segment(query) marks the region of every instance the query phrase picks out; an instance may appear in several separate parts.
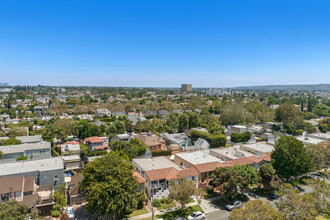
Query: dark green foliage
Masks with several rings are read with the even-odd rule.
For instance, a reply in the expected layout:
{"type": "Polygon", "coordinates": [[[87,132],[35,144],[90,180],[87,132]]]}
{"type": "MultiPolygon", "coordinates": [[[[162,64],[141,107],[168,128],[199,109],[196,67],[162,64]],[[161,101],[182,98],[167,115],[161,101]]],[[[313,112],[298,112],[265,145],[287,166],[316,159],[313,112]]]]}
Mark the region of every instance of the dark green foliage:
{"type": "Polygon", "coordinates": [[[273,191],[277,189],[281,183],[281,181],[276,174],[276,171],[270,163],[265,163],[267,164],[264,164],[260,167],[258,175],[259,177],[259,186],[260,188],[262,184],[264,190],[267,191],[273,191]]]}
{"type": "Polygon", "coordinates": [[[307,173],[311,170],[313,163],[312,165],[311,159],[308,155],[304,146],[302,142],[293,137],[287,136],[283,136],[277,140],[275,146],[275,151],[271,154],[272,162],[273,167],[277,170],[277,172],[281,177],[288,178],[292,176],[296,176],[307,173]]]}
{"type": "Polygon", "coordinates": [[[320,123],[318,127],[321,132],[325,133],[330,129],[328,125],[329,124],[322,123],[321,125],[320,123]]]}
{"type": "Polygon", "coordinates": [[[158,199],[154,199],[153,201],[153,205],[158,208],[162,207],[161,206],[161,201],[158,199]]]}
{"type": "Polygon", "coordinates": [[[292,103],[283,103],[285,104],[281,104],[275,111],[276,120],[279,121],[293,121],[298,117],[299,117],[301,113],[300,112],[292,103]]]}
{"type": "Polygon", "coordinates": [[[304,112],[303,114],[303,118],[307,120],[313,119],[314,118],[318,118],[318,116],[312,112],[304,112]]]}
{"type": "Polygon", "coordinates": [[[234,133],[236,132],[231,133],[231,141],[235,143],[242,142],[246,142],[251,139],[252,134],[251,133],[246,131],[247,132],[240,133],[242,134],[238,133],[234,133]]]}
{"type": "Polygon", "coordinates": [[[148,146],[139,140],[134,138],[132,138],[128,143],[124,142],[116,142],[112,143],[110,147],[112,151],[121,151],[125,153],[130,159],[140,156],[144,155],[148,147],[148,146]]]}
{"type": "Polygon", "coordinates": [[[0,142],[0,146],[9,145],[14,145],[21,144],[21,141],[15,138],[15,137],[11,137],[7,139],[1,139],[0,142]]]}
{"type": "Polygon", "coordinates": [[[114,124],[116,128],[116,133],[119,134],[124,134],[125,132],[125,124],[118,120],[114,123],[114,124]]]}
{"type": "Polygon", "coordinates": [[[330,108],[327,106],[323,104],[318,104],[320,105],[315,106],[314,111],[315,114],[319,116],[330,116],[330,108]]]}
{"type": "Polygon", "coordinates": [[[242,192],[248,187],[249,183],[248,179],[243,174],[241,170],[233,167],[219,167],[221,168],[216,168],[216,169],[211,176],[210,186],[214,187],[214,190],[222,195],[223,195],[228,199],[232,197],[234,197],[240,192],[242,192]]]}
{"type": "Polygon", "coordinates": [[[16,159],[18,161],[27,160],[27,156],[23,155],[19,157],[16,159]]]}
{"type": "Polygon", "coordinates": [[[171,151],[169,150],[160,150],[158,151],[152,151],[152,155],[153,157],[160,156],[170,156],[171,155],[171,151]]]}
{"type": "Polygon", "coordinates": [[[251,165],[247,164],[245,165],[236,165],[235,164],[234,169],[240,171],[241,176],[245,178],[248,182],[249,186],[250,185],[256,184],[258,180],[258,176],[257,169],[251,165]]]}
{"type": "Polygon", "coordinates": [[[96,216],[103,216],[109,219],[118,219],[132,212],[136,208],[138,195],[136,190],[138,185],[136,178],[133,174],[135,168],[127,159],[121,156],[119,152],[109,152],[108,154],[89,163],[88,163],[82,173],[84,177],[80,185],[82,190],[84,190],[85,196],[87,201],[86,210],[90,213],[96,216]]]}
{"type": "Polygon", "coordinates": [[[30,216],[31,218],[32,219],[37,219],[37,213],[28,213],[28,210],[26,206],[24,205],[19,204],[16,200],[9,200],[11,201],[3,202],[0,201],[0,219],[7,220],[24,220],[29,218],[30,216]]]}
{"type": "Polygon", "coordinates": [[[272,130],[275,131],[280,131],[281,130],[281,126],[279,125],[273,124],[272,126],[272,130]]]}
{"type": "Polygon", "coordinates": [[[320,121],[319,120],[319,125],[318,127],[321,132],[326,133],[328,131],[330,131],[330,118],[325,118],[327,119],[324,119],[320,121]]]}
{"type": "Polygon", "coordinates": [[[310,123],[306,123],[305,126],[305,131],[309,133],[311,133],[316,131],[316,127],[315,127],[310,123]]]}
{"type": "Polygon", "coordinates": [[[225,135],[221,134],[213,135],[209,133],[199,131],[195,130],[193,130],[190,136],[192,140],[196,141],[199,138],[205,139],[209,143],[211,148],[216,148],[221,146],[225,146],[227,141],[227,139],[225,135]]]}
{"type": "Polygon", "coordinates": [[[189,129],[189,116],[186,114],[181,114],[179,117],[179,126],[178,130],[179,132],[183,132],[187,129],[189,129]]]}

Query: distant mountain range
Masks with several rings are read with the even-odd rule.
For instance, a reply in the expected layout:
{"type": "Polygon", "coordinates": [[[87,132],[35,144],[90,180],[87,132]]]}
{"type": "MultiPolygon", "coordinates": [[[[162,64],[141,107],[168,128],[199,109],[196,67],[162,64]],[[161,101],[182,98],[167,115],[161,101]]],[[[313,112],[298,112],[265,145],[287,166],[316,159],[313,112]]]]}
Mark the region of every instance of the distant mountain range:
{"type": "Polygon", "coordinates": [[[314,84],[312,85],[275,85],[255,86],[247,86],[230,88],[228,89],[237,90],[261,90],[270,91],[274,90],[279,91],[279,90],[286,91],[330,91],[330,84],[314,84]]]}

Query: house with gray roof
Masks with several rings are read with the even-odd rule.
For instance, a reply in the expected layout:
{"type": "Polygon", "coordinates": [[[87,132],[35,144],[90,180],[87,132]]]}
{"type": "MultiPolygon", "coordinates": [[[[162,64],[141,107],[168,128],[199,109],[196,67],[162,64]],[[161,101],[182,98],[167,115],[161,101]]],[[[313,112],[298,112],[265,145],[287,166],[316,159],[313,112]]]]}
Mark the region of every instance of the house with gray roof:
{"type": "Polygon", "coordinates": [[[0,177],[16,176],[21,175],[25,177],[34,177],[35,181],[37,185],[44,185],[59,186],[64,184],[64,160],[60,157],[51,158],[38,160],[18,161],[20,162],[8,163],[0,164],[0,177]]]}
{"type": "Polygon", "coordinates": [[[22,156],[26,156],[28,161],[29,160],[33,160],[50,158],[51,156],[51,146],[50,142],[43,141],[38,143],[28,144],[29,143],[14,145],[10,145],[0,146],[0,151],[2,151],[4,155],[0,160],[1,163],[6,162],[12,162],[16,161],[16,159],[22,156]]]}
{"type": "Polygon", "coordinates": [[[181,147],[186,147],[191,145],[191,139],[184,133],[174,133],[176,134],[163,133],[162,137],[170,144],[177,144],[181,147]]]}
{"type": "Polygon", "coordinates": [[[131,122],[134,127],[137,123],[137,122],[142,121],[148,120],[143,116],[133,115],[128,115],[127,118],[130,122],[131,120],[131,122]]]}

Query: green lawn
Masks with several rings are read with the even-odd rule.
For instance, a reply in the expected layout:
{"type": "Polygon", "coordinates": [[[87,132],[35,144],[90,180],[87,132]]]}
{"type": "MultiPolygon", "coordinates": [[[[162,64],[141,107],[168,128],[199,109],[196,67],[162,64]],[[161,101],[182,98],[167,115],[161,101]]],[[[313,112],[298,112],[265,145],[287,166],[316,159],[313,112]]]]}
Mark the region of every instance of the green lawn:
{"type": "Polygon", "coordinates": [[[182,217],[186,218],[191,214],[196,211],[199,211],[204,212],[200,206],[199,205],[195,205],[195,206],[188,207],[184,209],[184,213],[183,214],[181,209],[180,209],[173,211],[169,212],[159,215],[156,216],[157,219],[162,218],[165,220],[172,220],[174,218],[178,217],[182,217]]]}
{"type": "Polygon", "coordinates": [[[139,216],[137,215],[147,214],[148,212],[148,211],[144,206],[142,209],[133,211],[133,213],[132,213],[127,217],[139,216]]]}
{"type": "Polygon", "coordinates": [[[159,210],[161,210],[170,208],[175,207],[175,205],[173,201],[167,204],[168,203],[161,203],[161,206],[156,208],[159,210]]]}
{"type": "Polygon", "coordinates": [[[330,218],[328,218],[320,215],[316,217],[316,220],[329,220],[330,218]]]}

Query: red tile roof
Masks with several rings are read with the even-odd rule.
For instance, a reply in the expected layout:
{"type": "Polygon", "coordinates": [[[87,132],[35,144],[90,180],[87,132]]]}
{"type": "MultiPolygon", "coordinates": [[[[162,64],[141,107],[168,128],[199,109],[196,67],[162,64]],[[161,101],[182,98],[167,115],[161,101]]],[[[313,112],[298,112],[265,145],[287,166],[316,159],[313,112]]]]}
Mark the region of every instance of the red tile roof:
{"type": "Polygon", "coordinates": [[[102,138],[95,136],[87,138],[84,139],[85,142],[95,143],[104,142],[104,140],[102,138]]]}
{"type": "Polygon", "coordinates": [[[135,176],[136,176],[139,183],[143,183],[147,181],[139,174],[139,173],[135,171],[133,174],[135,176]]]}
{"type": "Polygon", "coordinates": [[[195,176],[198,176],[198,171],[194,168],[187,168],[183,170],[180,170],[179,173],[179,177],[183,178],[195,176]]]}
{"type": "Polygon", "coordinates": [[[171,167],[169,168],[158,169],[156,170],[146,171],[146,175],[147,175],[150,181],[152,181],[164,179],[169,180],[176,179],[179,173],[180,172],[173,167],[171,167]]]}

